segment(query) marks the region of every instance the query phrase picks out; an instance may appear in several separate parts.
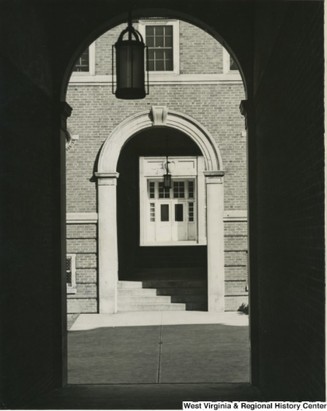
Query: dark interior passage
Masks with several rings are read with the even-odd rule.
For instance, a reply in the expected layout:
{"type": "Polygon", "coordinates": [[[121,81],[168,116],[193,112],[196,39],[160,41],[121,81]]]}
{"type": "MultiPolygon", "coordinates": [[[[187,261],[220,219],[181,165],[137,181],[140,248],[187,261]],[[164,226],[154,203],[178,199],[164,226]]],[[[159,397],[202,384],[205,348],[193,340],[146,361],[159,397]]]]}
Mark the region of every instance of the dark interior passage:
{"type": "MultiPolygon", "coordinates": [[[[242,66],[248,92],[247,113],[249,140],[249,161],[251,241],[251,291],[252,381],[262,392],[261,398],[288,401],[325,401],[325,314],[324,185],[324,122],[323,82],[324,76],[324,3],[319,1],[284,2],[204,1],[178,2],[171,0],[148,2],[139,0],[136,4],[138,10],[148,6],[171,11],[171,16],[188,16],[214,33],[219,33],[231,47],[242,66]]],[[[2,180],[3,216],[1,229],[4,239],[2,256],[3,276],[2,321],[2,407],[27,409],[29,403],[48,393],[39,409],[103,409],[156,408],[177,409],[185,398],[197,400],[244,400],[249,387],[229,386],[222,392],[218,386],[172,385],[131,386],[71,387],[65,385],[65,298],[60,261],[64,261],[62,226],[64,211],[61,207],[63,194],[60,128],[65,119],[61,102],[65,100],[62,90],[68,79],[68,64],[80,44],[84,46],[100,28],[128,13],[126,2],[92,2],[72,1],[44,3],[31,1],[1,2],[2,54],[2,180]]]]}

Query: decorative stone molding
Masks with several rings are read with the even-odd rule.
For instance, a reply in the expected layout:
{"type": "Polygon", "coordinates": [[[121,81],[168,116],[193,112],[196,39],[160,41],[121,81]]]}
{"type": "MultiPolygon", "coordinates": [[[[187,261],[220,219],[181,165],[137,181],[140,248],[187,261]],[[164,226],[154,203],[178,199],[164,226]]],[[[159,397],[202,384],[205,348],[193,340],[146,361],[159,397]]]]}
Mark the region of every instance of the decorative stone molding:
{"type": "Polygon", "coordinates": [[[95,175],[98,179],[98,186],[116,186],[117,184],[117,180],[119,176],[119,173],[95,173],[95,175]]]}
{"type": "Polygon", "coordinates": [[[102,179],[117,179],[119,177],[119,173],[117,172],[95,172],[95,178],[96,176],[99,180],[102,179]]]}
{"type": "Polygon", "coordinates": [[[206,183],[209,184],[223,184],[224,171],[220,170],[215,170],[217,171],[205,171],[204,174],[206,178],[206,183]]]}
{"type": "MultiPolygon", "coordinates": [[[[176,74],[168,72],[164,72],[164,76],[162,73],[152,72],[149,73],[149,78],[151,86],[162,85],[236,85],[243,85],[242,79],[239,72],[236,73],[231,72],[220,74],[176,74]]],[[[74,87],[75,85],[86,86],[90,85],[97,86],[105,85],[110,86],[112,85],[112,75],[90,75],[86,73],[86,75],[77,75],[73,74],[70,80],[68,87],[74,87]]]]}
{"type": "Polygon", "coordinates": [[[94,212],[90,212],[88,213],[67,213],[66,216],[66,220],[67,224],[96,224],[98,220],[98,214],[94,212]]]}
{"type": "MultiPolygon", "coordinates": [[[[199,174],[198,179],[206,179],[206,197],[203,190],[203,201],[206,201],[206,216],[208,276],[208,310],[214,312],[224,312],[224,236],[223,217],[224,201],[223,168],[221,156],[215,141],[208,131],[194,119],[181,113],[170,111],[164,106],[153,106],[150,111],[138,113],[124,120],[112,133],[105,142],[100,153],[98,164],[98,169],[95,175],[98,179],[98,201],[99,237],[98,256],[99,278],[99,313],[117,313],[118,256],[117,223],[117,194],[116,185],[118,176],[117,165],[122,148],[135,134],[157,125],[181,131],[185,134],[198,146],[202,153],[201,160],[203,165],[201,170],[207,170],[199,174]]],[[[204,240],[204,230],[198,237],[204,240]]]]}
{"type": "Polygon", "coordinates": [[[225,210],[224,213],[224,221],[227,222],[247,222],[247,210],[225,210]]]}
{"type": "MultiPolygon", "coordinates": [[[[190,116],[166,109],[167,111],[162,109],[155,114],[159,119],[161,125],[167,127],[180,131],[189,136],[192,141],[198,146],[202,153],[207,171],[222,170],[223,166],[221,155],[214,139],[205,127],[190,116]]],[[[149,111],[138,113],[126,119],[113,130],[112,134],[108,137],[103,146],[99,157],[98,168],[98,173],[115,173],[117,169],[117,165],[120,153],[122,148],[133,135],[154,126],[152,118],[152,109],[149,111]]]]}
{"type": "Polygon", "coordinates": [[[152,106],[151,109],[151,118],[154,126],[161,125],[165,125],[166,123],[168,112],[168,108],[165,106],[152,106]]]}

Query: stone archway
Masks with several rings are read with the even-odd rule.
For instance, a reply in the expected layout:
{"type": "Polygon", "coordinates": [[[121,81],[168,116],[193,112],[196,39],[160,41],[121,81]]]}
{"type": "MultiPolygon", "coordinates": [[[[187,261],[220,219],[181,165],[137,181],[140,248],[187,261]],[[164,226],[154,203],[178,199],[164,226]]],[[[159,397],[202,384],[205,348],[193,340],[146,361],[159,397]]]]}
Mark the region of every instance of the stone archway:
{"type": "Polygon", "coordinates": [[[153,106],[150,111],[142,112],[128,118],[118,125],[103,145],[98,162],[98,170],[95,174],[98,180],[98,259],[99,281],[99,313],[117,313],[118,256],[117,235],[117,212],[116,208],[117,198],[116,188],[118,175],[117,170],[117,165],[121,150],[130,138],[140,131],[153,127],[169,127],[181,131],[187,135],[195,142],[202,152],[204,160],[204,169],[203,176],[206,188],[206,214],[208,282],[208,311],[224,312],[224,237],[223,216],[224,208],[223,171],[222,160],[217,145],[208,131],[194,119],[183,114],[168,110],[167,106],[153,106]]]}

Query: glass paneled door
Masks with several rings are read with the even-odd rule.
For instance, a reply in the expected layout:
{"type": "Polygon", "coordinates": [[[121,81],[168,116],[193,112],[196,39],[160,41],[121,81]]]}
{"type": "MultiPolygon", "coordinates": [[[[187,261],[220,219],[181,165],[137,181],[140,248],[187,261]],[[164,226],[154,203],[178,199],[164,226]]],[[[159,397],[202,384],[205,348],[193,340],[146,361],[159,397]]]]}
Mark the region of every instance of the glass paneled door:
{"type": "Polygon", "coordinates": [[[173,179],[171,189],[165,188],[162,180],[152,179],[147,179],[147,211],[148,221],[146,225],[147,237],[150,242],[167,243],[173,243],[181,241],[189,241],[196,240],[196,223],[195,219],[196,211],[196,200],[195,179],[173,179]]]}

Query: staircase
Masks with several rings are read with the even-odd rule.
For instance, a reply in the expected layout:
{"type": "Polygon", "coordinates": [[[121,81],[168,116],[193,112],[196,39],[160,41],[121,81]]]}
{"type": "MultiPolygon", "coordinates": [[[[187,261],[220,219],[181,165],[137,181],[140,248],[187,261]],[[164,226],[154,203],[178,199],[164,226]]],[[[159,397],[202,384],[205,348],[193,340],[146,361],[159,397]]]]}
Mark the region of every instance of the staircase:
{"type": "Polygon", "coordinates": [[[206,281],[198,280],[147,279],[142,281],[118,281],[118,311],[122,312],[133,311],[184,311],[188,310],[205,311],[207,308],[207,294],[206,281]]]}

